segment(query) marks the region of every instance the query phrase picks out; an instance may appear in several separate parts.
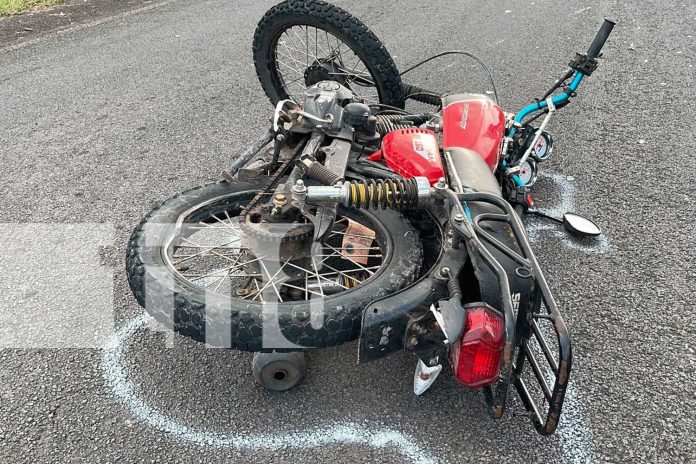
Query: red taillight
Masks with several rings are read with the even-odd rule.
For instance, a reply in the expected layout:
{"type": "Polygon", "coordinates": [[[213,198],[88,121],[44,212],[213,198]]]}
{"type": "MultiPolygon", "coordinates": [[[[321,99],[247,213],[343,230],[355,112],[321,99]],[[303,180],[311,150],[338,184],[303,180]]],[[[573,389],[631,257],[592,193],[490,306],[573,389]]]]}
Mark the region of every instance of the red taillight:
{"type": "Polygon", "coordinates": [[[450,360],[453,367],[455,378],[469,388],[475,389],[490,385],[496,381],[498,377],[505,338],[504,317],[490,307],[480,306],[467,309],[465,329],[460,338],[452,347],[450,354],[450,360]]]}

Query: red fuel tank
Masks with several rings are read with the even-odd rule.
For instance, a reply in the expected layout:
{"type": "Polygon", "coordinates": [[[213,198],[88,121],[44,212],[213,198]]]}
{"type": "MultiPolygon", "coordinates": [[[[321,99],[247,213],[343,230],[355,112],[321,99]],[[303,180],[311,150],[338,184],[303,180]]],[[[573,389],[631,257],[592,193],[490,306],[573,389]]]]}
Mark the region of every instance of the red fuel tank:
{"type": "Polygon", "coordinates": [[[427,177],[432,185],[437,182],[439,178],[445,177],[436,134],[432,131],[418,128],[410,128],[390,132],[383,136],[381,150],[372,155],[367,159],[375,161],[384,158],[388,167],[405,178],[420,176],[427,177]]]}
{"type": "Polygon", "coordinates": [[[473,150],[479,154],[493,171],[497,168],[501,150],[501,146],[505,128],[505,117],[501,108],[493,101],[484,95],[465,94],[447,96],[443,98],[443,148],[446,150],[453,147],[458,147],[473,150]]]}

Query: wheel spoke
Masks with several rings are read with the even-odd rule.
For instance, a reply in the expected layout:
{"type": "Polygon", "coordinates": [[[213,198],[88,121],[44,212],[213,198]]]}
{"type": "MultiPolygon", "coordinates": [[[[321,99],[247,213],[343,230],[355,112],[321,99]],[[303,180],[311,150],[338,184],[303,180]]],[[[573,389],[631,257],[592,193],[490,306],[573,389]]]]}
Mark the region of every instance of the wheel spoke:
{"type": "Polygon", "coordinates": [[[304,79],[304,76],[300,76],[299,78],[295,79],[292,81],[283,85],[283,88],[286,88],[291,84],[300,80],[304,79]]]}
{"type": "MultiPolygon", "coordinates": [[[[320,287],[320,290],[322,290],[321,283],[320,281],[323,280],[331,283],[341,285],[336,282],[332,280],[327,278],[327,274],[321,274],[317,272],[319,271],[313,270],[308,270],[302,267],[295,265],[292,263],[288,263],[288,265],[304,272],[309,276],[316,277],[320,287]]],[[[340,285],[346,289],[350,288],[340,285]]],[[[342,271],[336,271],[340,274],[342,271]]],[[[332,273],[332,275],[337,275],[336,273],[332,273]]],[[[323,293],[322,291],[322,296],[324,296],[323,293]]]]}
{"type": "Polygon", "coordinates": [[[261,302],[264,303],[263,296],[257,280],[255,278],[254,280],[255,286],[257,290],[257,293],[261,302]]]}
{"type": "MultiPolygon", "coordinates": [[[[301,76],[303,75],[303,72],[299,70],[299,69],[289,65],[281,61],[277,58],[280,53],[276,48],[275,54],[276,56],[276,63],[282,64],[297,74],[301,76]]],[[[292,56],[293,55],[291,50],[286,41],[282,41],[282,44],[286,50],[288,54],[288,55],[292,56]]],[[[282,72],[278,67],[278,71],[282,74],[282,72]]],[[[301,63],[300,61],[296,60],[293,58],[294,61],[297,61],[301,63]]],[[[281,42],[279,39],[279,43],[281,42]]]]}
{"type": "Polygon", "coordinates": [[[278,269],[272,277],[266,266],[263,261],[259,261],[260,265],[262,269],[269,278],[269,282],[261,289],[259,293],[263,292],[268,286],[270,284],[273,288],[280,302],[284,301],[280,295],[280,294],[278,289],[275,284],[274,279],[283,269],[289,262],[292,257],[291,257],[278,269]]]}
{"type": "MultiPolygon", "coordinates": [[[[349,257],[343,256],[344,258],[357,266],[362,270],[367,271],[370,275],[374,275],[374,272],[370,271],[362,265],[351,259],[349,257]]],[[[331,249],[335,251],[340,253],[340,251],[333,247],[327,244],[326,246],[331,249]]]]}
{"type": "Polygon", "coordinates": [[[321,277],[319,273],[318,268],[314,259],[314,257],[312,257],[312,266],[316,275],[319,288],[321,295],[324,296],[323,287],[321,281],[321,277]]]}
{"type": "MultiPolygon", "coordinates": [[[[174,263],[175,266],[180,264],[185,261],[197,257],[207,254],[210,250],[218,248],[227,249],[235,249],[240,250],[240,256],[241,254],[241,250],[244,250],[240,247],[227,247],[224,245],[217,245],[219,246],[207,247],[196,247],[197,250],[201,248],[204,250],[197,253],[191,255],[177,256],[173,256],[173,258],[182,258],[182,259],[174,263]]],[[[228,242],[233,244],[234,242],[228,242]]],[[[222,256],[221,254],[217,256],[222,256]]]]}
{"type": "Polygon", "coordinates": [[[234,232],[238,232],[238,230],[233,227],[232,228],[232,224],[226,222],[217,217],[218,216],[214,214],[210,216],[220,223],[225,227],[234,232]]]}
{"type": "MultiPolygon", "coordinates": [[[[320,47],[318,39],[318,30],[315,26],[314,29],[313,27],[314,31],[315,31],[313,40],[315,47],[315,52],[314,56],[318,61],[319,59],[319,50],[321,50],[321,52],[325,57],[329,57],[329,53],[327,53],[323,47],[320,47]]],[[[311,35],[308,36],[311,38],[311,35]]]]}
{"type": "Polygon", "coordinates": [[[257,258],[246,262],[237,264],[231,266],[227,268],[218,269],[209,273],[205,274],[199,276],[194,278],[194,280],[200,280],[204,278],[212,276],[220,272],[236,270],[244,266],[258,261],[262,263],[261,258],[257,258]]]}
{"type": "Polygon", "coordinates": [[[370,238],[374,239],[374,237],[373,236],[363,235],[359,234],[342,232],[337,231],[333,231],[332,230],[331,235],[336,234],[341,235],[345,235],[354,237],[365,238],[370,238]]]}
{"type": "Polygon", "coordinates": [[[280,285],[299,290],[310,293],[314,295],[322,296],[321,294],[308,289],[308,285],[307,283],[305,288],[304,288],[289,284],[290,283],[285,282],[281,282],[280,285]]]}
{"type": "MultiPolygon", "coordinates": [[[[306,48],[300,37],[298,35],[294,28],[292,28],[292,31],[298,39],[302,45],[301,47],[297,45],[297,44],[292,37],[288,34],[287,35],[288,39],[292,42],[294,48],[298,53],[302,54],[301,50],[306,48]]],[[[305,57],[306,66],[309,66],[308,60],[308,56],[305,57]]]]}
{"type": "MultiPolygon", "coordinates": [[[[215,255],[229,261],[234,261],[234,260],[227,256],[221,254],[214,251],[215,248],[218,248],[218,246],[214,246],[207,250],[207,252],[215,255]]],[[[201,247],[202,246],[193,242],[189,239],[185,237],[182,237],[183,240],[195,246],[201,247]]]]}
{"type": "Polygon", "coordinates": [[[277,59],[276,62],[279,65],[281,65],[293,71],[297,74],[303,77],[302,73],[300,71],[293,67],[280,60],[277,59]]]}
{"type": "MultiPolygon", "coordinates": [[[[283,54],[279,52],[277,52],[277,55],[290,60],[296,63],[303,65],[303,63],[291,56],[283,54]]],[[[299,71],[297,71],[298,73],[299,75],[299,71]]]]}
{"type": "MultiPolygon", "coordinates": [[[[327,264],[324,264],[326,267],[332,270],[339,275],[346,277],[350,279],[355,280],[355,278],[351,276],[348,275],[345,271],[341,271],[332,267],[327,264]]],[[[341,285],[342,286],[347,289],[350,288],[348,287],[341,285]]]]}

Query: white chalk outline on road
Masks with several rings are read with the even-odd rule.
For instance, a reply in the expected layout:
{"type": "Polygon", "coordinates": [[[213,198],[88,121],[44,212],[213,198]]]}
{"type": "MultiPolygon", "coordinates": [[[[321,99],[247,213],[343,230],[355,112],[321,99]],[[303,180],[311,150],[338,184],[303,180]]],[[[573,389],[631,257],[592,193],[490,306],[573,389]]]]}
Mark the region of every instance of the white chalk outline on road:
{"type": "MultiPolygon", "coordinates": [[[[528,237],[533,242],[540,242],[542,233],[551,235],[560,240],[561,243],[568,248],[585,253],[606,254],[611,251],[611,246],[605,232],[595,238],[593,243],[588,240],[585,244],[569,237],[568,232],[557,224],[552,223],[545,219],[531,217],[531,220],[526,221],[525,226],[528,237]]],[[[559,188],[560,204],[552,207],[543,208],[539,208],[540,211],[555,217],[562,217],[564,213],[574,211],[575,205],[575,185],[568,180],[566,176],[558,173],[541,172],[539,178],[549,179],[559,188]]]]}
{"type": "Polygon", "coordinates": [[[592,462],[596,461],[593,449],[593,436],[592,429],[584,417],[581,398],[571,381],[571,383],[566,392],[563,407],[563,418],[560,423],[557,432],[561,439],[561,448],[564,459],[564,463],[573,464],[580,464],[592,462]]]}
{"type": "Polygon", "coordinates": [[[103,348],[101,363],[104,378],[111,390],[137,420],[178,440],[198,446],[245,451],[275,451],[289,448],[308,449],[337,443],[367,446],[380,449],[389,447],[404,457],[406,461],[425,464],[434,464],[439,461],[408,436],[396,430],[385,428],[372,428],[349,423],[312,428],[303,431],[249,434],[234,434],[210,431],[192,427],[166,415],[150,405],[140,394],[137,385],[130,379],[122,362],[124,348],[128,340],[151,320],[147,314],[143,313],[121,326],[103,348]]]}

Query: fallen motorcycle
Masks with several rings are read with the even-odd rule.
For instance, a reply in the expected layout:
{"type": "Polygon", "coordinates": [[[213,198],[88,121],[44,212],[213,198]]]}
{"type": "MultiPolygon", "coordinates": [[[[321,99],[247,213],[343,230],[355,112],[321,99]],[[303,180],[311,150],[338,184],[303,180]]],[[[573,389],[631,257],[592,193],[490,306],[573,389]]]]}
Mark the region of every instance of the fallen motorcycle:
{"type": "MultiPolygon", "coordinates": [[[[253,43],[254,62],[260,82],[275,107],[271,128],[223,171],[224,180],[183,191],[150,212],[131,235],[126,263],[130,286],[140,304],[154,317],[181,334],[208,344],[255,352],[254,375],[265,388],[285,391],[300,382],[305,372],[303,352],[359,339],[358,362],[371,361],[404,349],[418,356],[413,392],[423,394],[448,363],[455,379],[468,389],[482,390],[493,418],[502,416],[512,383],[539,434],[552,434],[557,427],[571,370],[571,346],[568,332],[526,235],[522,216],[536,214],[563,223],[570,233],[588,236],[601,234],[596,224],[579,216],[550,217],[535,208],[530,192],[539,165],[551,155],[553,140],[545,130],[552,115],[572,100],[584,78],[596,70],[601,49],[615,24],[606,19],[586,54],[576,54],[564,75],[543,96],[514,115],[499,107],[493,81],[493,97],[468,93],[442,95],[401,81],[403,76],[428,59],[400,74],[385,47],[365,25],[342,9],[321,1],[287,0],[271,8],[258,24],[253,43]],[[433,106],[432,111],[415,113],[404,110],[407,99],[433,106]],[[530,123],[543,117],[536,128],[530,123]]],[[[477,58],[466,52],[453,51],[437,55],[458,54],[477,58]]]]}

